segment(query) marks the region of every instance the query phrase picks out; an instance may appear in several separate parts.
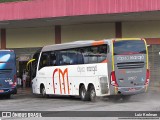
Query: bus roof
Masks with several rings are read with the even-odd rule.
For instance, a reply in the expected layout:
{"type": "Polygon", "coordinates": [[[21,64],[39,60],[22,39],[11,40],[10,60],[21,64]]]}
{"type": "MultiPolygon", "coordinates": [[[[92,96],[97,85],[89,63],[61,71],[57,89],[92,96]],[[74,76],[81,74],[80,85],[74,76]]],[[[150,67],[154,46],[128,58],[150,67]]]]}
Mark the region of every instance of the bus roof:
{"type": "Polygon", "coordinates": [[[7,50],[3,49],[5,50],[1,49],[0,52],[14,52],[14,50],[7,50]]]}
{"type": "Polygon", "coordinates": [[[61,50],[63,49],[76,48],[80,47],[91,46],[103,44],[110,42],[113,40],[118,40],[116,41],[123,40],[141,40],[141,38],[120,38],[118,39],[115,38],[111,39],[106,39],[98,41],[94,40],[88,40],[76,41],[67,43],[57,44],[44,46],[41,51],[44,51],[42,52],[47,51],[61,50]]]}
{"type": "Polygon", "coordinates": [[[92,42],[93,44],[94,40],[88,40],[86,41],[78,41],[66,43],[60,44],[48,45],[43,47],[42,50],[42,51],[46,51],[55,50],[66,49],[78,47],[82,47],[92,45],[92,42]]]}

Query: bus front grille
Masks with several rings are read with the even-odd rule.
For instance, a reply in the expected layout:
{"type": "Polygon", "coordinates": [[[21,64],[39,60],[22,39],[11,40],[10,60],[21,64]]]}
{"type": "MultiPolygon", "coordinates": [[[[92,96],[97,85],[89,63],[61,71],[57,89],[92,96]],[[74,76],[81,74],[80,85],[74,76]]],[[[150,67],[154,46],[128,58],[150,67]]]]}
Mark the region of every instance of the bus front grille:
{"type": "Polygon", "coordinates": [[[117,63],[117,68],[120,69],[132,69],[143,68],[145,64],[144,62],[126,62],[122,63],[117,63]]]}

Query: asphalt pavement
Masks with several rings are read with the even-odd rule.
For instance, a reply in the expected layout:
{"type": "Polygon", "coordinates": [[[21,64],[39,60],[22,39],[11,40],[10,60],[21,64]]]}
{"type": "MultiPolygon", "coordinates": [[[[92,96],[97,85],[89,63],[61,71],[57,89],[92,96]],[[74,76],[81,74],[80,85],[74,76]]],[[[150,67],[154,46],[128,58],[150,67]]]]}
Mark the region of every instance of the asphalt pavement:
{"type": "MultiPolygon", "coordinates": [[[[86,111],[86,113],[90,111],[101,111],[160,111],[160,88],[158,87],[149,87],[149,89],[147,93],[140,94],[132,96],[128,101],[120,100],[116,101],[112,99],[106,98],[97,98],[96,102],[93,102],[81,101],[79,97],[73,97],[55,96],[51,96],[48,98],[44,98],[39,95],[36,95],[32,94],[31,88],[24,88],[26,89],[20,88],[18,90],[18,94],[16,95],[11,96],[11,99],[8,99],[0,98],[0,111],[47,111],[49,112],[45,112],[49,115],[53,115],[49,111],[53,111],[57,112],[58,111],[86,111]]],[[[88,120],[93,119],[116,119],[118,118],[99,117],[101,118],[93,117],[87,117],[88,120]]],[[[53,118],[56,119],[60,119],[61,113],[62,112],[57,113],[60,114],[59,116],[53,118]]],[[[62,119],[68,119],[70,118],[66,118],[62,113],[62,119]]],[[[72,119],[76,116],[74,115],[70,119],[72,119]]],[[[9,119],[7,118],[2,118],[2,120],[5,119],[9,119]]],[[[28,118],[31,119],[36,119],[34,118],[28,118]]],[[[16,118],[17,119],[22,119],[20,118],[16,118]]],[[[49,119],[53,119],[51,118],[46,118],[49,119]]],[[[81,119],[79,118],[74,118],[77,119],[81,119]]],[[[95,116],[95,115],[96,114],[92,115],[95,116]]],[[[14,118],[12,118],[12,119],[16,119],[14,118]]],[[[40,118],[43,119],[45,118],[40,118]]]]}

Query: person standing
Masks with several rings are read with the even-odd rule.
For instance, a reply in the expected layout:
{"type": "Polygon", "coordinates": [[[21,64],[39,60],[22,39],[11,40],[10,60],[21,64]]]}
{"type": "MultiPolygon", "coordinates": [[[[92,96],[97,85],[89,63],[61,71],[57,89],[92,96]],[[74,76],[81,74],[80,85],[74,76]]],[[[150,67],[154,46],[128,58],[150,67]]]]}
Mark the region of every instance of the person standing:
{"type": "Polygon", "coordinates": [[[27,87],[26,86],[26,83],[27,75],[26,71],[24,71],[23,76],[23,88],[27,87]]]}
{"type": "Polygon", "coordinates": [[[18,86],[19,88],[22,84],[21,79],[19,76],[17,78],[18,86]]]}

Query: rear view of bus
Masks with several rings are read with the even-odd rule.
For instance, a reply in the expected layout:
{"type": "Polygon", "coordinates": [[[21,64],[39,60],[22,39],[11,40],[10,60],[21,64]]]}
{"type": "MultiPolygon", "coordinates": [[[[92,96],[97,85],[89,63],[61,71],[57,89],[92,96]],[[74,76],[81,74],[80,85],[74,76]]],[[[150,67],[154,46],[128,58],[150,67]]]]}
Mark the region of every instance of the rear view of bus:
{"type": "Polygon", "coordinates": [[[17,86],[16,77],[16,56],[14,52],[15,51],[9,50],[0,50],[0,95],[2,96],[6,96],[4,97],[10,98],[11,93],[12,94],[16,94],[17,92],[16,84],[17,86]]]}
{"type": "Polygon", "coordinates": [[[124,39],[126,40],[120,39],[122,40],[115,40],[114,39],[112,48],[113,53],[112,58],[113,63],[112,66],[112,70],[110,78],[110,83],[114,92],[114,93],[111,94],[127,95],[130,95],[142,93],[146,92],[149,82],[149,78],[148,59],[148,53],[147,46],[145,40],[141,39],[124,39]]]}

